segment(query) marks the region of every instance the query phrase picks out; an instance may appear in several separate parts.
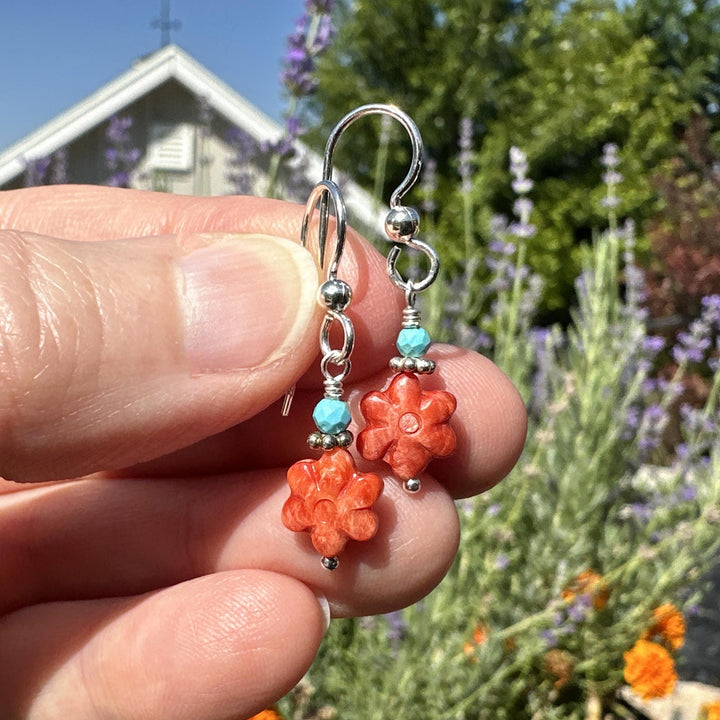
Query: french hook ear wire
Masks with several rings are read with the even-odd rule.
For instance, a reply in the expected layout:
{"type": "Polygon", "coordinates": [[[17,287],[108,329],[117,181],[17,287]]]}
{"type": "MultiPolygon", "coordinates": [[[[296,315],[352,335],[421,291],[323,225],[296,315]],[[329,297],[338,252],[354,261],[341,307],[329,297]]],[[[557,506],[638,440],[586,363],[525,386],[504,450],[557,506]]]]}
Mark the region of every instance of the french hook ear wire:
{"type": "Polygon", "coordinates": [[[347,128],[360,118],[369,115],[379,115],[390,116],[401,124],[409,135],[412,153],[410,166],[404,179],[391,195],[390,202],[390,208],[399,207],[401,199],[417,181],[422,168],[423,148],[422,136],[415,122],[403,111],[394,105],[377,103],[361,106],[351,111],[338,122],[329,135],[324,152],[323,179],[332,181],[333,163],[333,155],[338,141],[347,128]]]}
{"type": "MultiPolygon", "coordinates": [[[[310,222],[316,208],[320,203],[320,219],[318,235],[318,257],[320,269],[324,269],[327,244],[329,211],[328,199],[332,200],[336,221],[335,244],[331,261],[328,267],[326,280],[336,280],[337,272],[344,248],[347,224],[347,215],[345,203],[341,192],[337,184],[330,179],[322,179],[312,190],[307,201],[301,228],[301,247],[308,248],[307,238],[310,222]]],[[[295,384],[285,393],[280,413],[285,417],[289,415],[296,389],[295,384]]]]}

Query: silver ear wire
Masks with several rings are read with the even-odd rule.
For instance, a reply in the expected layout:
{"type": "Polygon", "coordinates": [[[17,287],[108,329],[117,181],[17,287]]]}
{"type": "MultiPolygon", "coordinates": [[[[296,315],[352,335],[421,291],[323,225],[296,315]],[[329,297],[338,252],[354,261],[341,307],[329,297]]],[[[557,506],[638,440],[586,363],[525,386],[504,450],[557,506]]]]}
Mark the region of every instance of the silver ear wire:
{"type": "MultiPolygon", "coordinates": [[[[332,257],[326,276],[326,281],[320,287],[318,293],[319,299],[330,315],[342,324],[345,341],[342,349],[334,351],[330,349],[328,336],[330,324],[326,318],[321,335],[321,345],[324,355],[330,355],[330,362],[343,367],[343,379],[350,370],[349,358],[354,342],[354,334],[352,326],[342,313],[349,303],[352,296],[349,286],[337,278],[337,272],[344,248],[347,223],[346,207],[339,187],[331,179],[324,179],[315,185],[308,198],[301,228],[301,246],[307,248],[307,236],[310,222],[316,207],[320,202],[320,221],[318,241],[318,255],[320,268],[324,269],[327,244],[328,226],[328,214],[327,199],[331,199],[335,210],[336,226],[335,236],[336,240],[332,257]]],[[[296,388],[295,384],[285,394],[281,409],[282,417],[289,414],[296,388]]]]}
{"type": "Polygon", "coordinates": [[[333,154],[338,141],[344,131],[357,120],[364,116],[376,114],[392,117],[404,127],[410,137],[412,153],[410,166],[405,178],[392,194],[390,200],[390,207],[394,208],[399,206],[401,198],[414,184],[418,178],[422,167],[423,147],[422,137],[414,121],[404,112],[395,106],[387,104],[369,104],[357,108],[346,115],[336,124],[327,141],[324,153],[323,179],[332,181],[332,170],[333,154]]]}

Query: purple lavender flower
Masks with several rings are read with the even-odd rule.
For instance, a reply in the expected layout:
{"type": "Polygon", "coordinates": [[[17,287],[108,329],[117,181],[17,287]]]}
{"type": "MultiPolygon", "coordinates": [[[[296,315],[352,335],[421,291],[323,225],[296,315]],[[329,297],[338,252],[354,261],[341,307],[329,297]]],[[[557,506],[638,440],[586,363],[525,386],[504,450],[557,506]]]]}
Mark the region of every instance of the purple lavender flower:
{"type": "Polygon", "coordinates": [[[503,554],[498,554],[495,561],[495,565],[496,569],[501,570],[505,570],[509,566],[510,562],[509,558],[503,554]]]}
{"type": "Polygon", "coordinates": [[[437,190],[437,162],[432,158],[426,157],[423,166],[423,172],[421,180],[421,188],[423,197],[421,208],[424,213],[430,215],[436,211],[437,205],[435,198],[437,190]]]}
{"type": "Polygon", "coordinates": [[[518,148],[514,146],[510,150],[510,171],[514,178],[512,185],[514,192],[519,196],[514,203],[514,212],[519,221],[509,225],[509,231],[518,238],[527,239],[534,236],[537,228],[529,222],[533,207],[533,202],[525,196],[533,187],[532,181],[526,176],[528,169],[527,156],[518,148]]]}
{"type": "Polygon", "coordinates": [[[613,210],[619,206],[620,201],[616,193],[616,186],[622,182],[623,176],[616,169],[620,162],[618,155],[618,146],[613,143],[607,143],[603,148],[603,154],[601,160],[602,165],[606,168],[606,172],[602,176],[603,181],[606,185],[606,194],[602,201],[602,206],[607,209],[613,210]]]}
{"type": "Polygon", "coordinates": [[[716,294],[703,297],[701,301],[702,309],[702,318],[706,324],[720,331],[720,295],[716,294]]]}
{"type": "Polygon", "coordinates": [[[324,8],[332,7],[333,3],[327,2],[307,2],[306,13],[297,21],[295,30],[288,38],[288,50],[283,60],[283,67],[280,80],[294,98],[300,99],[313,93],[318,85],[313,75],[316,65],[316,58],[326,50],[333,36],[333,29],[329,12],[324,8]]]}
{"type": "Polygon", "coordinates": [[[540,632],[540,637],[545,641],[547,648],[555,648],[558,644],[558,639],[557,634],[554,630],[547,629],[540,632]]]}
{"type": "Polygon", "coordinates": [[[24,176],[24,183],[25,187],[39,186],[45,184],[45,177],[51,162],[51,156],[47,156],[28,162],[26,165],[24,176]]]}
{"type": "Polygon", "coordinates": [[[68,182],[68,151],[66,147],[62,147],[52,154],[52,162],[50,174],[50,184],[63,184],[68,182]]]}
{"type": "Polygon", "coordinates": [[[524,196],[532,190],[534,184],[532,180],[527,177],[528,167],[527,156],[523,151],[513,145],[509,150],[510,164],[509,169],[514,178],[511,184],[513,190],[517,195],[524,196]]]}
{"type": "Polygon", "coordinates": [[[488,250],[492,253],[503,256],[511,256],[515,254],[517,248],[515,244],[511,242],[502,240],[494,239],[488,243],[488,250]]]}
{"type": "Polygon", "coordinates": [[[643,342],[643,352],[652,359],[653,359],[664,349],[666,342],[662,336],[651,336],[644,337],[643,342]]]}
{"type": "Polygon", "coordinates": [[[114,115],[109,119],[105,134],[106,139],[109,145],[104,154],[107,169],[111,172],[105,184],[116,187],[129,187],[132,172],[141,156],[140,150],[133,146],[130,131],[133,124],[132,117],[114,115]]]}
{"type": "Polygon", "coordinates": [[[574,598],[567,608],[567,615],[570,620],[576,624],[585,620],[593,605],[593,598],[588,594],[580,594],[574,598]]]}
{"type": "Polygon", "coordinates": [[[227,140],[233,151],[232,155],[228,158],[227,163],[229,170],[227,177],[233,185],[234,194],[249,194],[252,189],[252,165],[257,156],[259,149],[255,139],[248,133],[239,127],[233,126],[227,131],[227,140]]]}
{"type": "Polygon", "coordinates": [[[680,364],[691,363],[699,363],[703,362],[705,355],[711,344],[711,340],[707,335],[709,328],[699,321],[695,320],[690,327],[690,332],[683,331],[679,332],[677,338],[678,342],[672,349],[673,358],[680,364]]]}
{"type": "Polygon", "coordinates": [[[458,172],[461,179],[461,189],[463,193],[469,193],[472,189],[472,177],[473,167],[472,163],[473,153],[473,121],[470,117],[465,117],[460,120],[458,146],[460,151],[458,155],[458,172]]]}
{"type": "Polygon", "coordinates": [[[392,646],[395,647],[405,638],[407,631],[407,625],[402,611],[394,611],[383,616],[387,624],[387,631],[386,635],[392,646]]]}

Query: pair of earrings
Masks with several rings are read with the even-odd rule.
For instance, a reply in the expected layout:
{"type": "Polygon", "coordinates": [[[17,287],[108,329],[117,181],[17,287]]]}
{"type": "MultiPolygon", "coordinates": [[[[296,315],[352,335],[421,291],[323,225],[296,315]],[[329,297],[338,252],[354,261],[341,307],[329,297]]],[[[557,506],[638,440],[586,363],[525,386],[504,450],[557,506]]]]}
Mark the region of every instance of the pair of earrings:
{"type": "MultiPolygon", "coordinates": [[[[325,265],[330,200],[335,208],[336,242],[326,278],[318,290],[318,300],[327,311],[320,332],[321,368],[324,378],[324,395],[312,413],[317,429],[308,436],[309,447],[323,449],[321,458],[300,460],[291,466],[286,474],[291,493],[282,510],[282,523],[292,531],[309,533],[313,546],[321,554],[323,566],[330,571],[338,567],[338,555],[349,540],[368,541],[378,530],[378,518],[372,508],[383,490],[383,481],[377,473],[360,473],[348,448],[353,442],[350,407],[343,399],[343,383],[350,371],[355,336],[353,326],[346,312],[352,298],[352,288],[337,276],[345,240],[346,212],[342,194],[332,179],[332,154],[340,136],[356,119],[371,114],[387,115],[402,123],[412,142],[412,164],[405,178],[392,195],[384,230],[392,243],[387,260],[388,275],[394,284],[404,292],[406,304],[396,344],[400,355],[389,360],[390,368],[396,373],[386,390],[367,393],[359,406],[366,423],[355,442],[358,451],[366,460],[386,462],[409,493],[420,491],[419,475],[432,459],[446,457],[454,451],[457,438],[448,423],[456,407],[456,397],[445,391],[423,390],[418,375],[434,373],[436,363],[425,357],[431,342],[428,332],[421,327],[416,295],[430,287],[439,274],[439,256],[431,246],[415,237],[420,222],[416,210],[400,205],[400,200],[418,178],[422,161],[422,138],[412,118],[392,105],[373,104],[360,107],[345,116],[333,130],[325,147],[323,177],[309,196],[302,225],[301,242],[305,247],[311,217],[319,203],[319,261],[322,269],[325,265]],[[421,280],[404,279],[396,267],[403,248],[421,251],[429,260],[428,274],[421,280]],[[335,324],[342,333],[342,345],[335,349],[330,343],[330,332],[335,324]]],[[[286,416],[295,388],[287,393],[282,411],[286,416]]]]}

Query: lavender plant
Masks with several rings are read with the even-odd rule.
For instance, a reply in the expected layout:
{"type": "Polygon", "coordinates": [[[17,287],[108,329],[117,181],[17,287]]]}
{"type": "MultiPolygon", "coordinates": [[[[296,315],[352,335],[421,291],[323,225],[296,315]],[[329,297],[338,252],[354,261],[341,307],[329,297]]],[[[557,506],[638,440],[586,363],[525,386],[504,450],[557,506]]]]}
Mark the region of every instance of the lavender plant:
{"type": "Polygon", "coordinates": [[[128,115],[121,116],[113,115],[109,120],[105,133],[105,137],[108,144],[104,155],[106,167],[110,174],[107,178],[105,184],[114,187],[130,187],[130,177],[140,158],[141,153],[139,149],[133,145],[131,134],[133,119],[128,115]]]}
{"type": "MultiPolygon", "coordinates": [[[[720,296],[705,298],[702,315],[669,349],[647,329],[641,273],[634,259],[635,234],[632,223],[618,224],[619,155],[609,146],[603,157],[608,226],[588,250],[576,284],[577,302],[569,327],[534,328],[531,322],[543,288],[525,262],[525,242],[534,233],[528,161],[515,147],[510,158],[516,200],[514,221],[495,220],[485,260],[493,275],[485,297],[464,299],[452,306],[459,338],[473,341],[483,332],[491,355],[518,385],[529,409],[530,427],[523,457],[507,479],[484,496],[458,503],[463,529],[458,559],[442,584],[422,603],[384,618],[335,621],[308,678],[314,692],[300,710],[288,697],[282,706],[286,717],[310,717],[318,707],[332,707],[343,720],[413,717],[441,720],[498,720],[631,718],[632,713],[618,698],[618,690],[626,681],[640,693],[650,692],[635,671],[639,665],[667,682],[657,693],[671,690],[675,675],[673,655],[657,641],[659,608],[691,608],[699,597],[698,579],[715,558],[720,544],[720,439],[718,431],[720,296]],[[713,371],[708,397],[702,406],[680,404],[684,375],[699,362],[713,371]],[[669,379],[655,373],[661,352],[674,357],[677,369],[669,379]],[[673,416],[683,440],[668,448],[665,430],[673,416]],[[474,313],[478,303],[487,310],[479,327],[470,328],[468,306],[474,313]]],[[[671,637],[673,654],[682,639],[677,632],[671,637]]]]}
{"type": "Polygon", "coordinates": [[[268,185],[266,196],[277,196],[281,167],[285,166],[287,176],[284,180],[284,195],[303,194],[306,189],[302,182],[303,158],[298,154],[296,142],[304,133],[303,121],[304,101],[317,90],[317,82],[314,73],[318,59],[327,48],[334,34],[331,18],[335,0],[305,0],[305,13],[297,21],[294,32],[288,37],[288,50],[284,58],[280,79],[288,97],[288,107],[285,114],[284,134],[275,141],[266,143],[262,149],[271,156],[268,185]]]}

